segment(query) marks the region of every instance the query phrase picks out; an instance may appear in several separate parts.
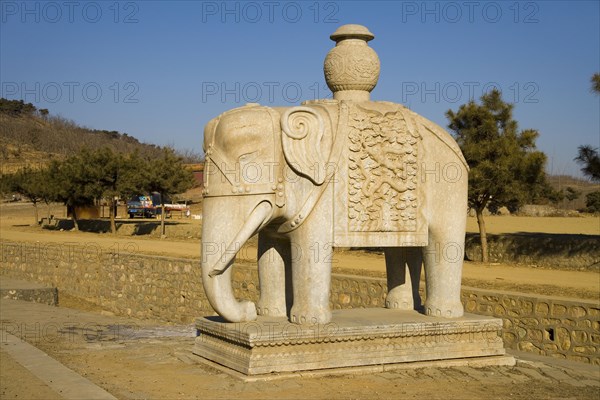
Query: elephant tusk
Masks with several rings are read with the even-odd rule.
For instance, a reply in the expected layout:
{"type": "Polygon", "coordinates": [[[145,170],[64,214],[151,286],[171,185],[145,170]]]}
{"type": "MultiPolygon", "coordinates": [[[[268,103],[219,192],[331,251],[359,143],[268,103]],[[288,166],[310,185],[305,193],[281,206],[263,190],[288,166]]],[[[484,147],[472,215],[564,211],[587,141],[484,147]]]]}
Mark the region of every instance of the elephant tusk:
{"type": "Polygon", "coordinates": [[[233,241],[229,244],[225,253],[225,258],[220,259],[211,270],[208,275],[212,277],[223,274],[229,267],[231,262],[235,257],[241,246],[244,243],[269,221],[274,207],[268,201],[263,201],[257,205],[247,218],[244,224],[238,232],[233,241]]]}

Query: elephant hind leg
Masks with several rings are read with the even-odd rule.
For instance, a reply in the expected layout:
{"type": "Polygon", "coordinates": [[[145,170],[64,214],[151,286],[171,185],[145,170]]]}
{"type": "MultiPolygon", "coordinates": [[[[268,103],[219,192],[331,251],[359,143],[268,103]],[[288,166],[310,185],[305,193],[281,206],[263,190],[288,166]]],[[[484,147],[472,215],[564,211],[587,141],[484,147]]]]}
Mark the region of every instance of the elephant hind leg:
{"type": "Polygon", "coordinates": [[[386,248],[385,252],[388,289],[388,293],[386,299],[386,307],[398,309],[422,311],[421,298],[419,292],[419,288],[422,265],[422,254],[419,248],[386,248]],[[407,277],[407,267],[409,272],[408,280],[407,277]]]}
{"type": "Polygon", "coordinates": [[[461,300],[461,283],[462,261],[464,253],[464,242],[454,242],[450,240],[452,237],[430,235],[430,242],[428,246],[423,248],[425,264],[426,284],[426,298],[424,308],[427,315],[449,318],[455,318],[463,316],[464,310],[461,300]],[[434,237],[439,240],[435,241],[434,237]]]}
{"type": "Polygon", "coordinates": [[[289,241],[281,238],[269,235],[265,232],[260,232],[258,243],[258,268],[260,291],[260,298],[257,304],[257,313],[260,315],[280,317],[285,317],[287,314],[288,304],[291,304],[291,298],[286,302],[286,292],[291,293],[291,291],[286,291],[286,276],[288,281],[290,281],[289,272],[291,265],[291,254],[289,241]]]}

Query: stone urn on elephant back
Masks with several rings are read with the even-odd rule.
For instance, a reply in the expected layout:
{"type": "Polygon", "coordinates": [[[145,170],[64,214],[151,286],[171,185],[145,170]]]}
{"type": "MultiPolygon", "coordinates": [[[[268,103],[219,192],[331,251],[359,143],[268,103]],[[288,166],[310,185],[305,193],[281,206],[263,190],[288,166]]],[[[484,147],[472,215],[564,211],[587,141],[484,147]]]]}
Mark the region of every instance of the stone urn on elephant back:
{"type": "Polygon", "coordinates": [[[386,308],[421,310],[428,315],[451,318],[463,316],[460,293],[467,206],[467,165],[455,141],[445,130],[401,105],[391,102],[370,100],[370,93],[377,83],[380,67],[378,56],[366,43],[375,37],[361,25],[344,25],[330,36],[337,43],[325,58],[324,69],[326,81],[333,94],[333,99],[309,100],[296,107],[271,107],[251,104],[225,112],[208,123],[203,137],[206,160],[203,194],[202,277],[206,295],[215,311],[229,322],[253,321],[258,315],[287,316],[291,322],[301,324],[322,324],[331,321],[330,292],[332,249],[336,247],[375,247],[384,249],[388,284],[386,308]],[[236,298],[232,289],[230,268],[239,249],[254,234],[258,234],[258,269],[260,285],[260,298],[257,304],[236,298]],[[422,306],[418,290],[422,265],[425,271],[426,299],[422,306]]]}

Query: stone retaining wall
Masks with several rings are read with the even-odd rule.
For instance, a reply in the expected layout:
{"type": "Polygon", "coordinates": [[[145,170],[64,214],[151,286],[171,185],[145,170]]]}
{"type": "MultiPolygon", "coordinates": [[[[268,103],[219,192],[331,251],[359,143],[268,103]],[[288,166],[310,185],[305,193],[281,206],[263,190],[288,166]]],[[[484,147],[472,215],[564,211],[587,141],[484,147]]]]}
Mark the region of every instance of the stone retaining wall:
{"type": "MultiPolygon", "coordinates": [[[[92,245],[79,246],[57,243],[34,244],[1,242],[1,275],[38,282],[56,287],[61,292],[89,301],[117,314],[168,321],[191,323],[196,317],[214,313],[204,294],[198,260],[161,257],[133,254],[123,249],[113,249],[106,251],[92,245]]],[[[594,302],[524,295],[519,293],[490,291],[463,287],[462,300],[467,312],[502,318],[504,323],[503,337],[506,347],[567,359],[600,365],[600,304],[594,302]]],[[[333,274],[330,304],[333,309],[382,307],[387,289],[385,279],[333,274]]],[[[236,265],[233,271],[233,285],[236,296],[256,301],[259,294],[257,269],[250,265],[236,265]]]]}
{"type": "Polygon", "coordinates": [[[5,299],[17,300],[33,302],[50,305],[58,305],[58,290],[55,288],[44,288],[42,289],[0,289],[0,298],[5,299]]]}
{"type": "Polygon", "coordinates": [[[536,295],[535,297],[513,292],[493,291],[463,287],[462,300],[466,312],[503,318],[503,335],[505,346],[511,348],[543,355],[600,365],[600,302],[573,300],[536,295]]]}

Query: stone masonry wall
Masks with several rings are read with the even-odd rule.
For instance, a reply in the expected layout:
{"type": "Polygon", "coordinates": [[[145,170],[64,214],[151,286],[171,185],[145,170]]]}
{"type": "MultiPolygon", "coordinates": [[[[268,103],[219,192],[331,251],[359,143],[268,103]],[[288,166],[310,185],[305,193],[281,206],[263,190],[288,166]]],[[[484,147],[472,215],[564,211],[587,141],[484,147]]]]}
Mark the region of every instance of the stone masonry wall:
{"type": "MultiPolygon", "coordinates": [[[[38,282],[56,287],[61,292],[89,301],[117,314],[167,321],[189,323],[199,316],[214,314],[202,288],[199,260],[139,255],[117,246],[108,252],[91,244],[80,246],[64,243],[41,243],[34,244],[1,242],[0,273],[4,276],[38,282]]],[[[555,357],[600,365],[600,303],[594,302],[535,296],[463,287],[462,299],[466,312],[503,318],[503,338],[507,347],[555,357]]],[[[330,306],[334,309],[383,307],[387,287],[385,279],[333,274],[330,306]]],[[[251,265],[235,265],[233,272],[233,285],[236,296],[256,301],[259,295],[257,268],[251,265]]]]}
{"type": "Polygon", "coordinates": [[[536,295],[535,297],[512,292],[492,291],[462,287],[462,301],[466,312],[503,318],[503,338],[506,347],[543,355],[600,365],[600,303],[591,301],[573,300],[536,295]]]}
{"type": "Polygon", "coordinates": [[[39,303],[54,306],[58,304],[58,290],[55,288],[46,288],[42,289],[0,289],[0,298],[4,299],[19,300],[39,303]]]}

